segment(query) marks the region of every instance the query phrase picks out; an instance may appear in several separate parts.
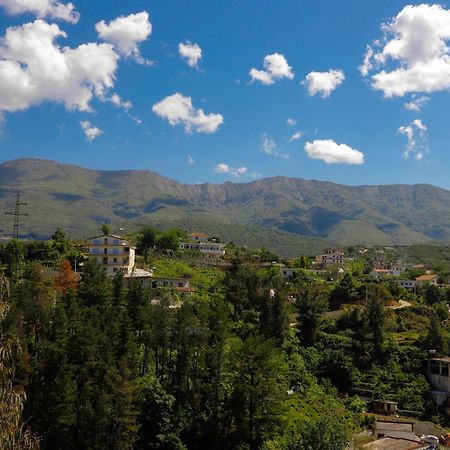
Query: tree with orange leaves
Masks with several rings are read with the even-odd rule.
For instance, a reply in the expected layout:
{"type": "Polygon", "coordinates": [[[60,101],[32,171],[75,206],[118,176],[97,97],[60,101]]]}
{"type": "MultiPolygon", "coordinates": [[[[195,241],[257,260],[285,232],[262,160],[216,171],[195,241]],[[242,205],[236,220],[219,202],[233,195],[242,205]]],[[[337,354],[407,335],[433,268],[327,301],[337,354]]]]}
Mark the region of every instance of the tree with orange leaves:
{"type": "Polygon", "coordinates": [[[70,262],[68,260],[64,260],[60,265],[58,273],[55,278],[55,288],[64,294],[71,290],[76,290],[78,281],[79,279],[78,275],[73,272],[70,262]]]}

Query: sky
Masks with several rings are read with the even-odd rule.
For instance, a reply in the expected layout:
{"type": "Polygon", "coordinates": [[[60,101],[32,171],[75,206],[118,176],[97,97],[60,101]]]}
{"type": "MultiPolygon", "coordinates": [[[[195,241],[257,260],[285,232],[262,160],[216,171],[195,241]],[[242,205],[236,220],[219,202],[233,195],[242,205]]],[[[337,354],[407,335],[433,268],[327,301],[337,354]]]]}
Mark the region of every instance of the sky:
{"type": "Polygon", "coordinates": [[[91,168],[109,170],[137,169],[154,171],[184,183],[246,182],[266,177],[284,176],[323,180],[352,185],[428,183],[450,189],[450,0],[439,4],[388,0],[365,1],[357,0],[193,0],[73,0],[0,0],[0,162],[25,157],[50,159],[91,168]]]}

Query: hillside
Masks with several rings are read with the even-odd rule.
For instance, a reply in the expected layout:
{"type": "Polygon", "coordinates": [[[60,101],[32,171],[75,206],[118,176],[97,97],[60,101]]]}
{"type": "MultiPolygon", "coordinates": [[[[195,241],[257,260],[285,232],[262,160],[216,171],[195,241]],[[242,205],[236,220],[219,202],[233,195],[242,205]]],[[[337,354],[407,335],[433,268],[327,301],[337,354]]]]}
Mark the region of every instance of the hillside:
{"type": "MultiPolygon", "coordinates": [[[[126,226],[129,230],[147,223],[165,227],[177,225],[190,229],[204,229],[240,244],[252,246],[267,245],[283,254],[292,254],[296,252],[314,252],[327,245],[323,240],[340,244],[408,244],[450,240],[450,192],[430,185],[346,186],[325,182],[282,177],[269,178],[247,183],[235,183],[190,185],[179,183],[150,171],[96,171],[46,160],[22,159],[0,164],[0,208],[5,211],[13,208],[16,192],[22,193],[29,215],[24,222],[22,233],[37,237],[49,236],[59,225],[72,234],[80,237],[88,235],[104,223],[112,223],[115,227],[126,226]]],[[[11,217],[0,215],[0,227],[5,235],[11,228],[11,217]]]]}

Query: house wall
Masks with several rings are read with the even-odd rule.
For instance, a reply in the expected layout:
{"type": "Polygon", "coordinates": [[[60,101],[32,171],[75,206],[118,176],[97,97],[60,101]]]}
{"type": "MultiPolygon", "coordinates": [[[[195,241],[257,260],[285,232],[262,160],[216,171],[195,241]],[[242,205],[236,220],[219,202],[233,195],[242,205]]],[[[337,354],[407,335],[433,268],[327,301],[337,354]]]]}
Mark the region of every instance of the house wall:
{"type": "Polygon", "coordinates": [[[89,259],[94,260],[103,267],[108,275],[112,275],[118,271],[122,271],[126,274],[130,274],[135,264],[135,251],[134,247],[129,245],[129,243],[119,238],[108,236],[102,236],[91,239],[88,241],[89,259]]]}
{"type": "Polygon", "coordinates": [[[430,360],[429,372],[430,380],[434,388],[443,391],[450,392],[450,362],[443,361],[437,360],[430,360]]]}

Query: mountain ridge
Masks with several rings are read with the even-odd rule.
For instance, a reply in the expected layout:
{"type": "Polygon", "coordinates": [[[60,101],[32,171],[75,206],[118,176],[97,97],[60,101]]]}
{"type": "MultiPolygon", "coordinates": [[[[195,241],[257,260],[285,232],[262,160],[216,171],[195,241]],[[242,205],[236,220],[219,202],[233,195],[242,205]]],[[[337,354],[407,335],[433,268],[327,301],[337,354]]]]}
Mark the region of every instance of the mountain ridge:
{"type": "MultiPolygon", "coordinates": [[[[256,234],[266,232],[284,241],[295,240],[299,238],[316,240],[312,247],[324,246],[327,241],[339,244],[410,244],[437,241],[450,241],[450,191],[427,184],[405,184],[348,186],[326,181],[278,176],[242,183],[227,182],[220,184],[209,183],[195,184],[181,183],[150,170],[123,170],[115,171],[91,169],[50,160],[24,158],[0,163],[0,208],[10,210],[13,206],[16,192],[21,192],[29,205],[30,218],[23,227],[24,233],[39,237],[48,236],[59,225],[78,237],[84,236],[104,223],[127,224],[132,228],[146,224],[165,226],[203,227],[210,232],[220,229],[228,235],[226,227],[244,227],[252,243],[258,242],[257,236],[253,237],[250,230],[253,226],[256,234]]],[[[8,228],[8,218],[0,215],[0,225],[4,230],[8,228]]]]}

